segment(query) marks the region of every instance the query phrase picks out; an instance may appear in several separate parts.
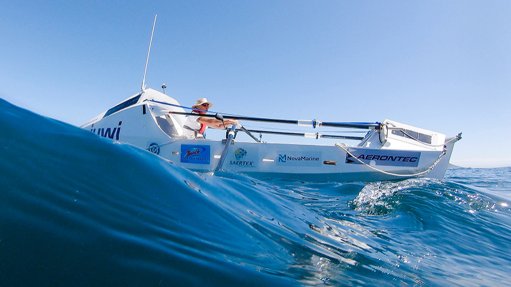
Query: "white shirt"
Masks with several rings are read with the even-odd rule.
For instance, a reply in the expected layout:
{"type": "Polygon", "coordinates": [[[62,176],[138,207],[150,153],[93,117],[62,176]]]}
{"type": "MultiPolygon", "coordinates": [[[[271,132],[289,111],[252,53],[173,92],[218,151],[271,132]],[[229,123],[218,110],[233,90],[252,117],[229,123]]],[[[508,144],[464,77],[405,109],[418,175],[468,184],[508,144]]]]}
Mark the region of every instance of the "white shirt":
{"type": "Polygon", "coordinates": [[[185,136],[190,139],[194,139],[196,138],[196,134],[200,131],[201,125],[202,124],[198,122],[199,116],[189,115],[186,119],[184,123],[184,127],[183,131],[185,136]]]}

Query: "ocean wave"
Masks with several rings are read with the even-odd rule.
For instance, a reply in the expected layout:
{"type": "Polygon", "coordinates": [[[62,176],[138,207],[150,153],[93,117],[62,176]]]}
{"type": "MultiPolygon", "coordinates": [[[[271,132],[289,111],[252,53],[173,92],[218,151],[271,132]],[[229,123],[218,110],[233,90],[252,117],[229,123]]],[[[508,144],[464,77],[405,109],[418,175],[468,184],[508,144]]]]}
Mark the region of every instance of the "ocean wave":
{"type": "Polygon", "coordinates": [[[445,180],[414,179],[397,182],[351,183],[260,180],[244,175],[228,173],[194,173],[148,152],[129,145],[116,143],[75,127],[19,108],[0,99],[0,127],[4,133],[0,140],[0,182],[2,189],[0,196],[0,286],[100,286],[111,285],[136,286],[230,286],[363,285],[464,286],[498,283],[510,272],[510,261],[502,250],[509,250],[511,234],[511,213],[505,191],[509,191],[509,168],[484,171],[462,169],[450,170],[445,180]]]}

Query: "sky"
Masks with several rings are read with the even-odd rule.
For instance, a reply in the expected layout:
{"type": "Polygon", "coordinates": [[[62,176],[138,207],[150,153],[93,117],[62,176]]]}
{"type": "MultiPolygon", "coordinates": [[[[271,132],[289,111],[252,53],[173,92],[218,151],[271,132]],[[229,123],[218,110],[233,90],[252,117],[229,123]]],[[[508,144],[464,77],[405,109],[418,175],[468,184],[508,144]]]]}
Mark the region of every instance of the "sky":
{"type": "Polygon", "coordinates": [[[78,126],[140,90],[154,15],[158,15],[146,80],[146,86],[159,90],[163,82],[167,85],[167,93],[185,105],[191,105],[197,98],[208,97],[218,111],[260,117],[299,119],[317,119],[323,121],[380,121],[390,119],[453,136],[463,131],[463,139],[456,144],[451,163],[466,167],[492,167],[511,166],[511,115],[511,0],[356,1],[330,0],[306,1],[302,0],[160,1],[0,1],[1,12],[0,23],[0,98],[37,113],[78,126]]]}

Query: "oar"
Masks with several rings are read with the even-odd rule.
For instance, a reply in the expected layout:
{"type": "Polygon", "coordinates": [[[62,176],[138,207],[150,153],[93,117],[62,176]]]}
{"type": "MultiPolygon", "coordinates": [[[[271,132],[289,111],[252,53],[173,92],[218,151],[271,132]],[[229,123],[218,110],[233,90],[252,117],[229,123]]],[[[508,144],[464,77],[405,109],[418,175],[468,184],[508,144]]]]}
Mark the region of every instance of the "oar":
{"type": "MultiPolygon", "coordinates": [[[[294,124],[302,126],[311,126],[315,128],[321,126],[337,127],[348,128],[369,129],[374,128],[378,129],[381,124],[377,122],[371,123],[373,122],[323,122],[315,120],[300,120],[278,119],[271,118],[251,117],[243,116],[223,115],[223,118],[229,119],[233,119],[251,121],[267,122],[287,124],[294,124]]],[[[194,113],[174,111],[169,111],[169,113],[183,115],[189,115],[198,116],[194,113]]],[[[202,117],[211,117],[218,118],[219,114],[207,114],[199,115],[202,117]]]]}

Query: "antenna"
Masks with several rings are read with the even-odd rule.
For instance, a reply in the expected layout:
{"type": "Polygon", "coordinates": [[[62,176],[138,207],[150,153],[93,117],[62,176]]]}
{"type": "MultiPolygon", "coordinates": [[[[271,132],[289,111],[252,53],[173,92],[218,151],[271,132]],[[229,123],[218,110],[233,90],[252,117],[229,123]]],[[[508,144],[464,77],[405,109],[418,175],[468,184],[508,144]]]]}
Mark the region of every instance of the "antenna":
{"type": "Polygon", "coordinates": [[[154,18],[150,40],[149,46],[147,54],[145,66],[143,79],[141,87],[141,90],[144,91],[146,87],[145,86],[145,82],[147,70],[150,54],[152,43],[154,32],[155,27],[157,18],[157,13],[154,18]]]}

